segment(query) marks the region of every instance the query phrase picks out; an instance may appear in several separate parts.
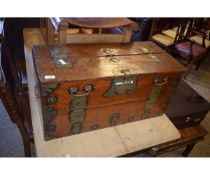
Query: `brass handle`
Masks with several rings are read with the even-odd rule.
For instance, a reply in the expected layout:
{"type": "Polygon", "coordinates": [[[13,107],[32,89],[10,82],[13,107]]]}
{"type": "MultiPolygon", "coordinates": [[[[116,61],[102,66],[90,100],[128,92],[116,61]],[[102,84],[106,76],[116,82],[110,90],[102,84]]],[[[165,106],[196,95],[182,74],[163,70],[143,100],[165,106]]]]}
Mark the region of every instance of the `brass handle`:
{"type": "Polygon", "coordinates": [[[72,94],[74,93],[70,94],[73,95],[75,97],[80,97],[87,96],[91,91],[88,92],[83,94],[72,94]]]}
{"type": "Polygon", "coordinates": [[[93,90],[93,86],[91,85],[85,85],[84,87],[84,91],[87,93],[81,94],[76,94],[78,90],[78,88],[76,87],[70,87],[68,91],[69,91],[69,93],[75,97],[81,97],[86,96],[93,90]]]}
{"type": "Polygon", "coordinates": [[[159,78],[160,77],[158,77],[154,79],[154,84],[157,86],[162,86],[167,83],[168,83],[168,77],[165,77],[163,82],[159,83],[158,84],[159,78]]]}

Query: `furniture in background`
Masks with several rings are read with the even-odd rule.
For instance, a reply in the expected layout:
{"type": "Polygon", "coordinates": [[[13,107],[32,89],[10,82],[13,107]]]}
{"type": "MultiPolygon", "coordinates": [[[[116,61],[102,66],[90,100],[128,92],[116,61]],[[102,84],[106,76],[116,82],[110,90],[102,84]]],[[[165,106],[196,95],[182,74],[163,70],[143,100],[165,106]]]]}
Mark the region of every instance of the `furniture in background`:
{"type": "Polygon", "coordinates": [[[139,29],[137,31],[133,31],[131,40],[132,42],[137,41],[147,41],[150,35],[151,30],[153,21],[153,18],[132,18],[130,19],[134,21],[139,25],[139,29]]]}
{"type": "Polygon", "coordinates": [[[178,139],[161,144],[150,147],[150,148],[139,151],[134,152],[129,154],[126,154],[120,157],[140,157],[138,156],[154,157],[159,156],[165,153],[166,153],[182,148],[184,148],[184,151],[182,152],[182,156],[187,157],[190,153],[194,147],[198,142],[203,141],[205,137],[208,133],[201,125],[196,125],[196,126],[184,128],[179,130],[181,137],[178,139]]]}
{"type": "Polygon", "coordinates": [[[166,109],[166,114],[172,122],[178,129],[182,129],[188,127],[192,127],[200,124],[201,122],[205,117],[210,109],[210,105],[208,101],[207,101],[202,97],[194,90],[184,81],[182,80],[178,86],[175,93],[172,95],[171,100],[169,104],[166,109]]]}
{"type": "Polygon", "coordinates": [[[132,36],[132,31],[138,30],[138,25],[134,22],[126,18],[58,18],[55,17],[51,18],[41,18],[40,25],[41,31],[45,39],[47,44],[55,44],[78,43],[111,43],[130,42],[131,34],[132,36]]]}
{"type": "Polygon", "coordinates": [[[22,32],[23,28],[34,27],[39,27],[40,21],[39,23],[39,18],[4,18],[3,21],[4,21],[3,30],[4,35],[3,36],[4,44],[7,49],[7,55],[11,69],[7,70],[12,70],[11,73],[14,80],[14,84],[15,84],[18,91],[19,97],[18,95],[17,99],[21,105],[22,115],[24,117],[24,121],[27,125],[27,128],[30,134],[33,135],[31,120],[31,115],[29,103],[28,90],[28,82],[27,80],[26,69],[24,51],[23,33],[22,32]]]}
{"type": "Polygon", "coordinates": [[[190,34],[192,31],[193,27],[194,19],[190,19],[186,18],[188,19],[181,19],[179,22],[173,48],[172,51],[173,53],[180,62],[187,67],[188,67],[189,71],[190,71],[194,63],[196,66],[196,70],[198,70],[200,66],[200,65],[205,58],[207,54],[207,49],[193,42],[189,39],[190,34]],[[186,30],[187,28],[187,32],[186,30]]]}
{"type": "Polygon", "coordinates": [[[167,29],[163,29],[156,34],[151,37],[152,42],[153,41],[162,47],[177,58],[180,62],[189,68],[189,72],[192,67],[193,64],[197,65],[196,66],[196,70],[198,70],[201,64],[204,60],[207,54],[210,44],[209,40],[207,39],[207,35],[208,35],[205,28],[207,19],[201,18],[183,18],[176,20],[176,25],[171,28],[167,29]],[[178,45],[177,46],[178,43],[183,43],[178,45]],[[186,41],[185,43],[183,42],[186,41]]]}
{"type": "Polygon", "coordinates": [[[173,46],[175,37],[176,35],[177,26],[178,22],[178,19],[174,18],[165,19],[159,18],[154,18],[153,27],[151,32],[151,36],[150,40],[154,41],[156,43],[166,50],[167,51],[169,51],[172,46],[173,46]]]}
{"type": "Polygon", "coordinates": [[[30,125],[24,118],[24,114],[23,109],[27,107],[25,104],[25,100],[23,96],[23,92],[21,87],[17,80],[17,78],[14,64],[13,63],[5,41],[4,35],[3,28],[4,21],[2,20],[0,23],[0,96],[3,104],[7,111],[10,118],[13,123],[17,124],[19,130],[21,134],[23,141],[25,156],[27,157],[31,156],[31,142],[33,142],[33,137],[32,130],[30,130],[30,125]]]}
{"type": "Polygon", "coordinates": [[[155,146],[148,150],[148,154],[151,156],[157,156],[171,151],[176,150],[180,148],[185,147],[184,151],[182,152],[182,156],[187,157],[190,153],[194,147],[197,143],[204,140],[204,137],[209,133],[200,125],[195,125],[197,126],[184,128],[179,130],[182,137],[176,140],[172,141],[162,144],[155,146]]]}
{"type": "Polygon", "coordinates": [[[194,22],[192,31],[189,38],[190,40],[199,45],[208,49],[209,51],[210,45],[210,26],[208,25],[210,20],[209,18],[205,18],[199,19],[199,18],[194,20],[196,21],[194,22]]]}

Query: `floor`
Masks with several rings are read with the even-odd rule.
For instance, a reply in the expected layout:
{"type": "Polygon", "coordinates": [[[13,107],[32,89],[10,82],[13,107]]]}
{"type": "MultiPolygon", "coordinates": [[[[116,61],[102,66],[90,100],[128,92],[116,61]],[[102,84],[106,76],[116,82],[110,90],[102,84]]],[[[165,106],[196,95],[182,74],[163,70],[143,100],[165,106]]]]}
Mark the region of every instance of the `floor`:
{"type": "Polygon", "coordinates": [[[22,141],[21,136],[18,129],[16,125],[11,122],[5,109],[1,101],[0,102],[0,157],[23,157],[24,155],[23,145],[22,141]]]}
{"type": "MultiPolygon", "coordinates": [[[[23,145],[19,131],[16,126],[10,121],[7,113],[0,100],[0,157],[23,157],[24,155],[23,145]]],[[[208,59],[201,67],[199,71],[191,71],[189,75],[187,77],[185,81],[194,89],[207,100],[210,102],[210,59],[208,59]]],[[[210,157],[210,134],[208,135],[207,135],[204,141],[200,142],[196,145],[192,151],[189,156],[192,157],[210,157]]],[[[202,124],[206,130],[210,133],[210,112],[209,112],[206,117],[203,121],[202,124]]],[[[181,157],[181,151],[184,149],[179,149],[179,150],[162,155],[161,157],[181,157]]]]}

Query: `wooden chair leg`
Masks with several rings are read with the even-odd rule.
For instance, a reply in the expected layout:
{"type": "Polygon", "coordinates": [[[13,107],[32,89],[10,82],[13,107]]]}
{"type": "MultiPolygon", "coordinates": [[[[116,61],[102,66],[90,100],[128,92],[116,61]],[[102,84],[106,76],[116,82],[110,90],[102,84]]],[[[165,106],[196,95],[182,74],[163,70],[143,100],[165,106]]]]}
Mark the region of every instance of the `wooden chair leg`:
{"type": "Polygon", "coordinates": [[[31,142],[28,134],[25,127],[24,126],[22,121],[18,120],[16,123],[20,131],[22,138],[24,147],[25,157],[31,157],[31,142]]]}

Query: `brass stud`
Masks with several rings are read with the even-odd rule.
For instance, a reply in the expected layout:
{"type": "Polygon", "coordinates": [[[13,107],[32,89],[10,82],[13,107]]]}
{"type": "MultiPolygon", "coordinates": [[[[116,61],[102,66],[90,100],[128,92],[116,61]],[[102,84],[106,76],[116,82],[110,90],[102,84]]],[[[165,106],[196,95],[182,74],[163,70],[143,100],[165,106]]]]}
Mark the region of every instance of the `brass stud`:
{"type": "Polygon", "coordinates": [[[78,87],[70,87],[68,91],[70,94],[73,94],[77,92],[78,91],[78,87]]]}
{"type": "Polygon", "coordinates": [[[92,131],[97,129],[101,126],[99,124],[95,124],[90,127],[90,128],[92,131]]]}
{"type": "Polygon", "coordinates": [[[93,90],[93,86],[91,85],[85,85],[84,90],[87,92],[89,92],[93,90]]]}
{"type": "Polygon", "coordinates": [[[56,96],[52,96],[47,98],[47,102],[50,104],[55,104],[57,101],[57,97],[56,96]]]}

